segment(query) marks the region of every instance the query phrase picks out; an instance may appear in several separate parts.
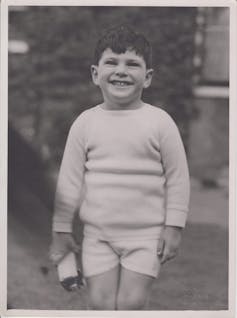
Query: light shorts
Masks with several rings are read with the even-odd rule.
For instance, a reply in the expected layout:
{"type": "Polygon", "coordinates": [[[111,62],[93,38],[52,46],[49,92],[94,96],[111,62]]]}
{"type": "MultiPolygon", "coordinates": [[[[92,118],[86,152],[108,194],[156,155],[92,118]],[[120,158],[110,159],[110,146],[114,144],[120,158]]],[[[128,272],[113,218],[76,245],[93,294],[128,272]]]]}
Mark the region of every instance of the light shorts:
{"type": "Polygon", "coordinates": [[[82,245],[82,265],[84,277],[87,277],[103,273],[121,264],[125,268],[129,270],[154,277],[158,276],[161,267],[159,258],[157,254],[159,239],[141,239],[137,240],[107,241],[89,237],[84,237],[82,245]]]}

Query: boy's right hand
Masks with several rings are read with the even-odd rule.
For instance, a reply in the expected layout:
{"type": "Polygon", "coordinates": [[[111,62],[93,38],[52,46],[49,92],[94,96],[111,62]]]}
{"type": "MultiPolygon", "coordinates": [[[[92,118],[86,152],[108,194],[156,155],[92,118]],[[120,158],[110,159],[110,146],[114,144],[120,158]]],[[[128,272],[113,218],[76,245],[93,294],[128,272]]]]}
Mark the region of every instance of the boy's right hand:
{"type": "Polygon", "coordinates": [[[73,238],[71,233],[59,232],[53,232],[52,235],[52,242],[50,247],[49,256],[50,260],[52,261],[54,265],[57,265],[66,254],[72,251],[75,253],[79,253],[81,247],[77,244],[73,238]]]}

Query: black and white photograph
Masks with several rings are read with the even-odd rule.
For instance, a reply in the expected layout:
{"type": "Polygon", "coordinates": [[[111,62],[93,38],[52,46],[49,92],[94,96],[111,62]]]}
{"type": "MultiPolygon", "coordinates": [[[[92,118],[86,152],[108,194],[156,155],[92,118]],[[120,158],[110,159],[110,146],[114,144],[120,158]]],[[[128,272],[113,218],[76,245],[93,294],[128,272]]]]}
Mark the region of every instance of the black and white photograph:
{"type": "Polygon", "coordinates": [[[233,59],[233,21],[236,8],[234,1],[207,1],[160,2],[122,1],[109,3],[53,1],[43,2],[6,1],[2,5],[6,18],[2,11],[2,34],[7,40],[6,65],[2,62],[2,71],[6,70],[3,92],[7,99],[2,105],[6,113],[6,132],[5,175],[6,199],[3,208],[5,215],[6,268],[5,315],[37,313],[37,317],[46,312],[53,316],[55,312],[99,314],[133,311],[143,316],[170,317],[214,317],[233,317],[234,310],[235,256],[235,163],[231,162],[234,157],[236,137],[231,121],[235,115],[231,87],[236,86],[233,59]]]}

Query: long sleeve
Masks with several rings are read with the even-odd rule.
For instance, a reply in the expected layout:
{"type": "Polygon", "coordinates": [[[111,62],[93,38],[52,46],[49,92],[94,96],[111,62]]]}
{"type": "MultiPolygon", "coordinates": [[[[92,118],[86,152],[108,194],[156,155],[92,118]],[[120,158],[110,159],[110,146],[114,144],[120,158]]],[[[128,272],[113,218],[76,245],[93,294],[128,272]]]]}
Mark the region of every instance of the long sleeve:
{"type": "Polygon", "coordinates": [[[98,105],[82,113],[75,122],[70,131],[66,145],[58,180],[55,203],[55,211],[52,230],[62,232],[71,232],[74,214],[79,206],[79,217],[84,226],[84,236],[115,240],[119,239],[150,238],[159,238],[165,224],[169,225],[184,226],[187,217],[189,196],[189,179],[186,158],[182,142],[177,127],[168,114],[162,110],[153,106],[146,104],[142,107],[134,110],[107,111],[98,105]]]}
{"type": "Polygon", "coordinates": [[[166,217],[165,224],[167,225],[184,227],[186,222],[189,205],[190,188],[189,175],[188,167],[184,148],[179,132],[176,125],[169,115],[166,114],[166,120],[163,122],[165,126],[161,129],[162,133],[160,139],[161,153],[166,179],[166,217]]]}
{"type": "Polygon", "coordinates": [[[80,116],[74,123],[71,128],[68,136],[62,161],[59,173],[55,198],[55,204],[53,222],[53,230],[59,232],[72,232],[72,222],[75,212],[78,208],[81,199],[84,175],[86,154],[85,149],[85,129],[84,116],[80,116]]]}

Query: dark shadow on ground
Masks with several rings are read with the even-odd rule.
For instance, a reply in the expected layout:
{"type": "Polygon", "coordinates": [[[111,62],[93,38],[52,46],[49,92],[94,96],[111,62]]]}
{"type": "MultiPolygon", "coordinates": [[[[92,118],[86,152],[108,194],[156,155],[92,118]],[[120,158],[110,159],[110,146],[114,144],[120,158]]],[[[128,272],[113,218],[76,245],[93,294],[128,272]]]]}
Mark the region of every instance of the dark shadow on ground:
{"type": "Polygon", "coordinates": [[[43,162],[36,150],[24,140],[20,134],[9,124],[8,135],[8,201],[9,213],[14,214],[14,217],[24,222],[25,226],[30,228],[33,222],[36,226],[36,231],[39,231],[43,234],[49,230],[47,225],[52,214],[54,190],[54,185],[48,176],[48,169],[47,164],[43,162]],[[27,200],[27,194],[32,195],[44,206],[44,209],[39,209],[37,210],[30,200],[27,200]]]}

